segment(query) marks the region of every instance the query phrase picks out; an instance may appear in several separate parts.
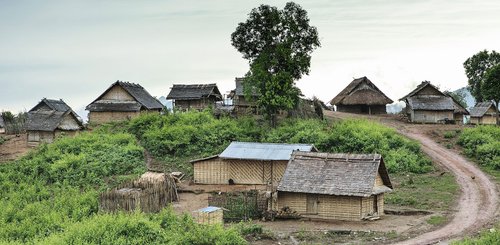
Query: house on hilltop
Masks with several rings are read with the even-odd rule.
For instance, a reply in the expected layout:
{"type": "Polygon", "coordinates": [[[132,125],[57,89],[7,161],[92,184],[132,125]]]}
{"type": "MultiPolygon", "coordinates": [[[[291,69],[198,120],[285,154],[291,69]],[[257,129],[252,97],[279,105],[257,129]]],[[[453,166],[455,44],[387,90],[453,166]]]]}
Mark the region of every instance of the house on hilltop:
{"type": "Polygon", "coordinates": [[[173,105],[174,109],[185,111],[194,109],[195,110],[202,110],[210,107],[215,108],[217,102],[222,100],[222,95],[219,90],[216,84],[174,84],[170,92],[167,97],[167,99],[174,100],[173,105]]]}
{"type": "Polygon", "coordinates": [[[498,113],[498,110],[493,102],[489,101],[487,102],[480,102],[475,105],[476,106],[472,108],[470,112],[470,123],[473,124],[496,124],[496,113],[498,113]]]}
{"type": "Polygon", "coordinates": [[[303,144],[289,144],[267,143],[243,142],[233,142],[219,155],[191,161],[194,171],[194,182],[198,184],[247,184],[264,185],[268,184],[276,186],[281,179],[286,168],[288,162],[293,151],[317,151],[313,145],[303,144]]]}
{"type": "Polygon", "coordinates": [[[84,127],[78,115],[62,100],[44,99],[40,102],[27,113],[27,117],[26,126],[28,145],[36,145],[42,142],[50,143],[57,137],[62,134],[69,135],[74,135],[84,127]]]}
{"type": "Polygon", "coordinates": [[[386,105],[394,102],[389,98],[380,90],[366,77],[361,77],[354,80],[336,96],[329,103],[336,106],[338,112],[343,112],[365,114],[386,114],[386,105]]]}
{"type": "Polygon", "coordinates": [[[145,112],[160,113],[164,107],[159,101],[148,93],[140,84],[118,81],[114,83],[95,100],[86,107],[89,112],[88,119],[89,117],[89,123],[99,124],[114,121],[120,121],[133,118],[145,112]]]}
{"type": "Polygon", "coordinates": [[[247,100],[247,98],[245,98],[244,87],[244,78],[235,78],[235,89],[231,91],[228,97],[232,99],[233,101],[234,109],[235,113],[239,115],[254,114],[258,114],[258,111],[255,100],[256,102],[258,95],[258,93],[254,91],[251,95],[251,100],[247,100]]]}
{"type": "Polygon", "coordinates": [[[457,114],[457,119],[464,115],[461,109],[466,110],[462,107],[449,96],[443,93],[428,81],[424,81],[407,95],[399,100],[406,102],[406,113],[410,121],[410,122],[423,123],[437,123],[446,120],[455,120],[455,114],[457,114]]]}
{"type": "Polygon", "coordinates": [[[312,152],[294,152],[291,158],[281,181],[277,188],[277,200],[276,209],[279,210],[288,207],[306,217],[345,220],[359,220],[367,218],[378,218],[384,214],[384,194],[393,190],[382,156],[378,154],[339,154],[312,152]]]}

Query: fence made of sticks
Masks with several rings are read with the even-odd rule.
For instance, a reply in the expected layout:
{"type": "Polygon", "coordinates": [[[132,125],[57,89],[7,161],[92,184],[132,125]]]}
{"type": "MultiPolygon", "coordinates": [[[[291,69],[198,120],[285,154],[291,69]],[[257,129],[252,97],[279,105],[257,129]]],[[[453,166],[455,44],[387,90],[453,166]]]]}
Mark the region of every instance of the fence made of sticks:
{"type": "Polygon", "coordinates": [[[137,180],[123,184],[118,187],[106,192],[100,194],[99,207],[100,210],[108,212],[113,212],[122,210],[127,211],[132,211],[138,209],[144,212],[158,212],[170,203],[178,200],[178,196],[176,184],[174,179],[171,175],[163,173],[146,172],[137,180]]]}
{"type": "Polygon", "coordinates": [[[249,191],[241,192],[214,193],[209,197],[208,201],[210,206],[224,207],[224,220],[232,222],[259,218],[262,216],[263,212],[267,210],[268,206],[268,198],[266,198],[265,194],[256,190],[249,191]]]}

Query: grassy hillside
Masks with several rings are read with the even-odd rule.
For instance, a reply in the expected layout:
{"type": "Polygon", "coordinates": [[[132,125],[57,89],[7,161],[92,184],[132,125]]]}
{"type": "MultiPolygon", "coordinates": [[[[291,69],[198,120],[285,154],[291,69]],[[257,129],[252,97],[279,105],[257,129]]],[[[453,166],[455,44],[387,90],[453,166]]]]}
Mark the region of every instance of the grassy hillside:
{"type": "Polygon", "coordinates": [[[126,240],[131,244],[158,243],[187,244],[243,244],[242,233],[234,228],[208,227],[195,224],[189,216],[176,216],[169,208],[158,214],[131,213],[106,214],[98,212],[98,194],[102,191],[137,176],[145,171],[143,155],[144,147],[163,163],[166,170],[180,169],[188,173],[192,171],[189,160],[219,153],[233,140],[244,141],[305,143],[315,144],[321,151],[382,153],[390,172],[411,173],[429,172],[432,168],[431,163],[421,152],[418,144],[399,135],[393,130],[371,122],[360,120],[352,120],[330,124],[325,121],[313,120],[291,120],[283,122],[276,128],[270,128],[251,118],[233,119],[215,119],[207,112],[192,112],[188,113],[162,116],[158,115],[145,115],[128,122],[107,125],[72,138],[62,138],[49,145],[42,145],[26,156],[16,161],[0,165],[0,242],[33,242],[45,244],[90,243],[108,244],[126,240]]]}

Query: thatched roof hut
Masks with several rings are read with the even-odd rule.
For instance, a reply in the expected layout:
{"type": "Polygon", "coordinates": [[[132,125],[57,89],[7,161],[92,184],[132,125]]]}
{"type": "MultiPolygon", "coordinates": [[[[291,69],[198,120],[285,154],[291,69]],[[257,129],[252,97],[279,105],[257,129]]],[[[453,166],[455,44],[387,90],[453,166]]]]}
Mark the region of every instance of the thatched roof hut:
{"type": "Polygon", "coordinates": [[[331,105],[335,105],[337,107],[337,111],[344,112],[367,114],[386,114],[386,105],[394,102],[389,98],[374,84],[366,77],[360,77],[362,78],[355,79],[335,97],[330,102],[331,105]]]}
{"type": "Polygon", "coordinates": [[[103,123],[113,121],[119,121],[129,119],[137,116],[143,112],[152,112],[159,113],[164,107],[159,101],[148,93],[140,84],[118,81],[114,83],[107,89],[96,99],[85,108],[89,111],[89,123],[103,123]]]}
{"type": "Polygon", "coordinates": [[[174,84],[170,92],[167,97],[167,99],[174,100],[174,108],[181,110],[188,110],[193,109],[198,110],[202,110],[209,107],[215,107],[215,103],[218,101],[222,101],[222,95],[219,90],[216,84],[174,84]]]}
{"type": "Polygon", "coordinates": [[[194,182],[200,184],[251,184],[264,185],[268,184],[275,185],[279,182],[286,168],[286,165],[293,151],[317,151],[313,145],[305,144],[288,144],[266,143],[244,142],[233,142],[219,155],[191,161],[194,169],[194,182]]]}
{"type": "Polygon", "coordinates": [[[121,210],[132,211],[139,209],[144,212],[158,212],[170,203],[178,200],[177,189],[174,178],[170,175],[164,173],[146,172],[137,180],[124,184],[119,187],[104,193],[100,194],[99,209],[102,210],[112,212],[121,210]]]}
{"type": "Polygon", "coordinates": [[[44,98],[34,107],[27,113],[26,129],[28,136],[28,144],[35,145],[41,142],[51,143],[58,135],[64,134],[71,135],[84,128],[82,122],[78,115],[62,100],[56,100],[44,98]]]}
{"type": "Polygon", "coordinates": [[[370,217],[378,217],[384,214],[384,208],[383,201],[384,193],[392,191],[392,185],[382,157],[378,154],[339,154],[312,152],[294,152],[277,190],[278,190],[277,206],[278,210],[288,207],[304,215],[310,215],[321,218],[327,218],[347,220],[358,220],[370,217]]]}
{"type": "Polygon", "coordinates": [[[455,120],[455,110],[457,114],[461,114],[461,110],[458,106],[462,107],[449,96],[443,93],[435,86],[428,81],[424,81],[408,94],[399,100],[406,102],[406,112],[411,122],[432,123],[436,123],[445,120],[455,120]]]}
{"type": "Polygon", "coordinates": [[[475,105],[470,111],[470,118],[471,116],[470,123],[473,124],[496,124],[496,113],[498,113],[498,110],[493,102],[489,101],[487,102],[480,102],[475,105]]]}

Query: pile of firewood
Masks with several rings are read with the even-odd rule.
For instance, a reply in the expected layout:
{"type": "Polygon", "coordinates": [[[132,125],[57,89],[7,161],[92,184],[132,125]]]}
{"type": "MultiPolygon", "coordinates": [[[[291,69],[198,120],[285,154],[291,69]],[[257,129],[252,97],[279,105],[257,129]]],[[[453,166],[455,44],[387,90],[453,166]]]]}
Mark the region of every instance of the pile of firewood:
{"type": "Polygon", "coordinates": [[[297,219],[301,218],[300,214],[288,207],[284,207],[276,213],[276,218],[283,219],[297,219]]]}

